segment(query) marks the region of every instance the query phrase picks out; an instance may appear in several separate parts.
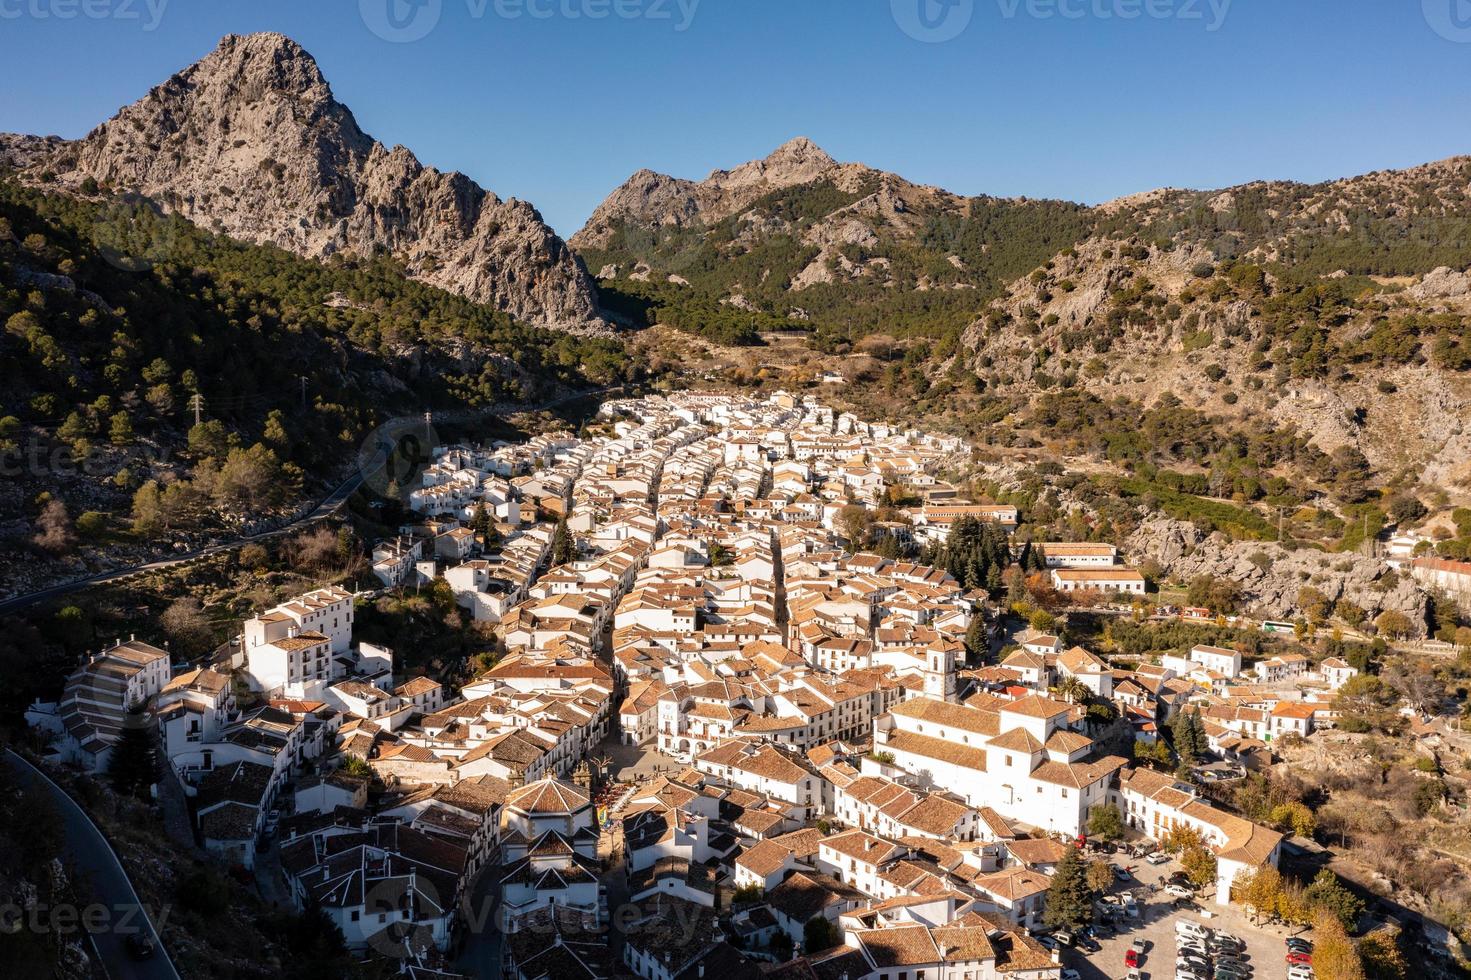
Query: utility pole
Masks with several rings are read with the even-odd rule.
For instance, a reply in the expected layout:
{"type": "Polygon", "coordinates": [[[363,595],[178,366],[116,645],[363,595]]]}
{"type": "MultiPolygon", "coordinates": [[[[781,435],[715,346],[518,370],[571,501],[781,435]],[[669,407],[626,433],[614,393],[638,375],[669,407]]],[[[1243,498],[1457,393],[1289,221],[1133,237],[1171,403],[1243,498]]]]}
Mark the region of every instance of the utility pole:
{"type": "Polygon", "coordinates": [[[194,424],[197,426],[201,424],[204,399],[202,394],[196,393],[190,397],[190,407],[194,413],[194,424]]]}

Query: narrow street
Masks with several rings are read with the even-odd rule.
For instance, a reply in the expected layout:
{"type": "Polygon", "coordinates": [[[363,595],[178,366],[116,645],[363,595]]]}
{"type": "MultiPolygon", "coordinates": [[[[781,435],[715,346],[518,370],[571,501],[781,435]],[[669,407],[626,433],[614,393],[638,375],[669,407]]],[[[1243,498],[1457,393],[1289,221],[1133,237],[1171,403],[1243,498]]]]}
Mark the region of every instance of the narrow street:
{"type": "Polygon", "coordinates": [[[501,974],[502,934],[495,924],[494,915],[502,869],[498,862],[492,862],[479,877],[470,896],[463,901],[463,927],[461,948],[456,963],[458,969],[479,980],[497,980],[501,974]]]}

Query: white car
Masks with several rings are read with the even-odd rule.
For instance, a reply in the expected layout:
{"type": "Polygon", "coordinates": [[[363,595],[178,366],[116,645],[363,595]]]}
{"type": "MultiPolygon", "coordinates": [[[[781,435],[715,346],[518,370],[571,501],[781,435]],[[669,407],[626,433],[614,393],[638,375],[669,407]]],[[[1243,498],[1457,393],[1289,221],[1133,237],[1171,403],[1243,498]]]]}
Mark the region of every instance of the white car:
{"type": "Polygon", "coordinates": [[[1188,899],[1194,897],[1194,892],[1190,889],[1180,885],[1172,884],[1164,887],[1165,893],[1174,897],[1188,899]]]}
{"type": "Polygon", "coordinates": [[[1169,856],[1161,852],[1154,852],[1143,858],[1148,864],[1157,866],[1166,863],[1170,860],[1169,856]]]}

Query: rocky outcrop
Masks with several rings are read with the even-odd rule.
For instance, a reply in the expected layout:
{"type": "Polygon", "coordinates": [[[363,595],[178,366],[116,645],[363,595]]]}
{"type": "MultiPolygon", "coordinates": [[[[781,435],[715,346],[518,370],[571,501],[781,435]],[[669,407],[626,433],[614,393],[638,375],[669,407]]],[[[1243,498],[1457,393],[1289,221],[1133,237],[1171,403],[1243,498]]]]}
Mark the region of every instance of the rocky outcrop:
{"type": "Polygon", "coordinates": [[[709,223],[730,216],[772,191],[817,180],[838,166],[835,160],[810,140],[801,136],[785,143],[763,159],[751,161],[728,171],[716,169],[705,180],[697,182],[641,169],[611,193],[592,214],[584,227],[569,239],[575,250],[606,247],[620,223],[648,227],[684,227],[697,223],[709,223]]]}
{"type": "Polygon", "coordinates": [[[1471,295],[1471,276],[1464,272],[1457,272],[1447,267],[1439,267],[1425,275],[1420,282],[1408,288],[1407,292],[1418,299],[1444,299],[1459,298],[1471,295]]]}
{"type": "Polygon", "coordinates": [[[0,133],[0,166],[20,169],[30,167],[54,155],[67,142],[56,136],[40,136],[0,133]]]}
{"type": "Polygon", "coordinates": [[[1415,624],[1424,625],[1427,612],[1427,596],[1408,576],[1400,576],[1380,560],[1359,554],[1328,553],[1306,548],[1290,551],[1270,542],[1232,542],[1219,533],[1206,534],[1191,524],[1160,517],[1141,524],[1125,543],[1124,552],[1135,563],[1152,558],[1172,580],[1187,582],[1201,575],[1229,579],[1241,587],[1247,612],[1266,619],[1291,619],[1299,615],[1298,594],[1305,588],[1313,588],[1334,602],[1343,598],[1365,610],[1370,619],[1387,609],[1402,612],[1415,624]]]}
{"type": "Polygon", "coordinates": [[[292,40],[276,33],[225,37],[213,53],[167,80],[79,141],[46,146],[10,140],[1,154],[25,166],[54,170],[64,183],[76,184],[89,177],[111,188],[140,193],[200,224],[240,239],[271,244],[317,259],[341,253],[394,255],[416,278],[502,310],[527,322],[583,332],[608,329],[597,313],[594,287],[575,255],[527,202],[500,198],[463,175],[423,166],[405,147],[386,148],[363,132],[348,108],[337,101],[313,58],[292,40]]]}

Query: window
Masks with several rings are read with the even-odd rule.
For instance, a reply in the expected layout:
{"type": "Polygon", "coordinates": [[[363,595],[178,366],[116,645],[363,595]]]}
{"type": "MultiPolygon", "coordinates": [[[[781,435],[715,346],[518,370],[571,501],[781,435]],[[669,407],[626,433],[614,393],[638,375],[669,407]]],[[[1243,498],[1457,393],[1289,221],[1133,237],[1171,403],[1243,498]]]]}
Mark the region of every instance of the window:
{"type": "Polygon", "coordinates": [[[350,914],[350,919],[355,922],[359,920],[360,916],[359,910],[353,909],[350,914]]]}

